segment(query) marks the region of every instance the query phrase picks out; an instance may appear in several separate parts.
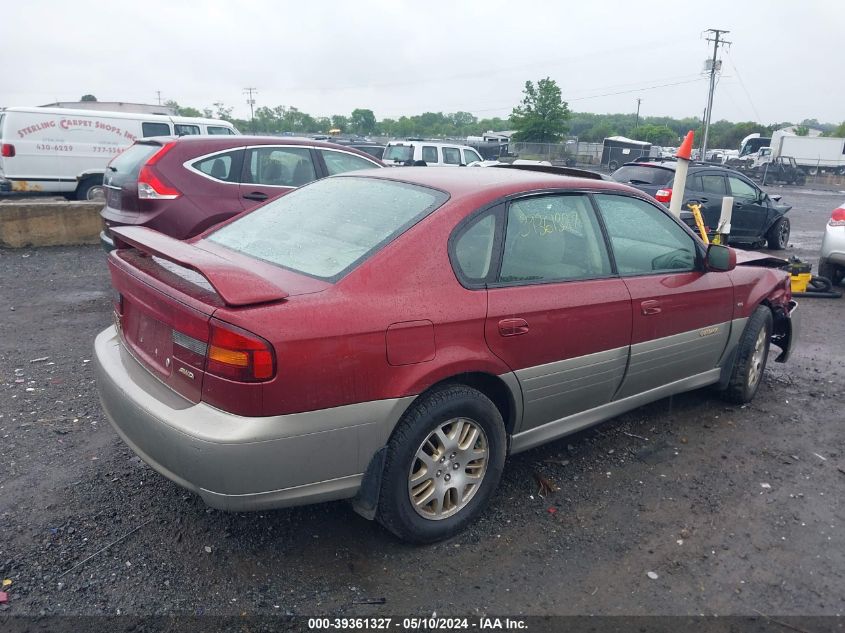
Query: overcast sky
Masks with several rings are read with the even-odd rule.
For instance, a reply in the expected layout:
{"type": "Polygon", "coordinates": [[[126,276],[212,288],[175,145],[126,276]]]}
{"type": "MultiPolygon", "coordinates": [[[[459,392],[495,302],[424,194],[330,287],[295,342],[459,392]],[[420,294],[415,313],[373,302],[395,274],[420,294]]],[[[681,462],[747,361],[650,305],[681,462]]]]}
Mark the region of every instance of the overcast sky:
{"type": "Polygon", "coordinates": [[[725,53],[714,105],[714,119],[757,120],[767,123],[815,118],[827,123],[845,121],[845,83],[842,72],[845,1],[726,1],[599,0],[590,2],[389,0],[306,1],[238,0],[110,2],[79,0],[4,1],[0,15],[0,55],[4,69],[0,90],[0,106],[39,105],[92,93],[100,100],[156,103],[156,95],[202,109],[219,100],[234,108],[235,116],[248,117],[244,87],[257,87],[257,106],[291,105],[316,116],[348,113],[356,107],[373,109],[378,119],[431,111],[469,111],[480,117],[507,116],[520,99],[524,81],[549,76],[557,81],[573,111],[635,112],[637,96],[641,98],[641,115],[700,116],[706,104],[707,82],[701,70],[712,49],[702,34],[708,28],[728,29],[732,45],[725,53]]]}

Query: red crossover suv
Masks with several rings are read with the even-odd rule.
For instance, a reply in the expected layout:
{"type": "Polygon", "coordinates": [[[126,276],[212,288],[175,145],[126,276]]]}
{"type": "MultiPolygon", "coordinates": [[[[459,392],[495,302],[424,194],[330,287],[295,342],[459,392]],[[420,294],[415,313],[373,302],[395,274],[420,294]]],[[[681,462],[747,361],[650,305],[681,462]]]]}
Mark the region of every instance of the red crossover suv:
{"type": "Polygon", "coordinates": [[[714,384],[732,402],[748,402],[757,391],[772,342],[783,350],[777,360],[785,361],[796,341],[797,317],[786,272],[763,266],[772,259],[702,242],[663,207],[631,187],[611,182],[510,169],[449,170],[411,168],[358,172],[316,181],[185,243],[140,226],[115,228],[116,246],[107,259],[115,292],[115,324],[95,338],[99,390],[106,415],[125,442],[158,472],[200,495],[210,506],[232,510],[261,509],[351,497],[356,510],[409,541],[433,541],[456,533],[484,509],[497,485],[507,455],[535,447],[644,404],[683,391],[714,384]]]}
{"type": "Polygon", "coordinates": [[[106,204],[101,213],[105,226],[100,238],[106,251],[114,247],[110,233],[111,227],[125,225],[144,225],[180,239],[191,237],[241,212],[316,179],[349,171],[384,166],[381,162],[369,154],[344,146],[307,139],[239,136],[213,136],[157,137],[138,141],[111,161],[104,177],[106,204]]]}

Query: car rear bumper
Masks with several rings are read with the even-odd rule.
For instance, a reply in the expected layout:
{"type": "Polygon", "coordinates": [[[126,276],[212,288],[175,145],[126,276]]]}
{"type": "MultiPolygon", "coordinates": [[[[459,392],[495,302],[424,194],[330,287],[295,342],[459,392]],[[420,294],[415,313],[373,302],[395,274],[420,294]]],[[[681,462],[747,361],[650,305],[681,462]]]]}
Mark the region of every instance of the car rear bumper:
{"type": "Polygon", "coordinates": [[[358,490],[368,463],[377,450],[386,443],[392,429],[412,398],[391,399],[296,414],[264,417],[244,417],[230,414],[202,403],[197,404],[184,399],[152,376],[126,350],[113,326],[98,335],[95,341],[95,357],[99,395],[106,415],[119,435],[137,455],[158,472],[178,484],[199,494],[209,506],[226,510],[254,510],[303,504],[352,497],[358,490]]]}

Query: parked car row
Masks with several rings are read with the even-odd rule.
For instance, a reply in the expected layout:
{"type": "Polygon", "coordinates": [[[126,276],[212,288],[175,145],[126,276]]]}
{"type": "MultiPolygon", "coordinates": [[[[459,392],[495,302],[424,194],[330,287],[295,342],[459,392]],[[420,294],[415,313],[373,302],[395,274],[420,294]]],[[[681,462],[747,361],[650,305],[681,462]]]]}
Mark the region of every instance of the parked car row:
{"type": "Polygon", "coordinates": [[[529,165],[480,169],[379,169],[374,158],[319,142],[240,137],[231,139],[151,139],[138,143],[111,164],[106,215],[114,247],[107,259],[114,290],[114,324],[95,341],[98,387],[106,415],[125,442],[158,472],[201,496],[210,507],[247,511],[343,498],[405,540],[428,543],[457,533],[477,517],[493,497],[507,456],[537,446],[666,396],[712,384],[734,403],[754,398],[773,343],[782,350],[776,361],[785,361],[795,345],[799,322],[787,272],[766,266],[770,259],[703,242],[684,224],[642,191],[588,174],[578,177],[533,171],[529,165]],[[366,160],[376,169],[355,171],[366,160]],[[261,204],[261,197],[290,192],[261,204]],[[196,236],[210,222],[222,222],[196,236]]]}

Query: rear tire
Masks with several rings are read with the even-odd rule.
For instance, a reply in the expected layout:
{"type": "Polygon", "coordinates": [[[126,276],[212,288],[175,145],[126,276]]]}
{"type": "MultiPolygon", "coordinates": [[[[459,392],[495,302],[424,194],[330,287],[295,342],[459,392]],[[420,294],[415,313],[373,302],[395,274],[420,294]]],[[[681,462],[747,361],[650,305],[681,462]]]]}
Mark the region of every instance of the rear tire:
{"type": "Polygon", "coordinates": [[[748,322],[742,334],[738,345],[730,379],[727,387],[723,393],[725,399],[735,404],[745,404],[753,399],[761,383],[769,352],[770,339],[773,327],[773,318],[771,310],[762,305],[757,307],[748,322]]]}
{"type": "Polygon", "coordinates": [[[447,538],[459,532],[478,517],[487,505],[497,486],[503,469],[506,451],[506,435],[502,416],[493,402],[480,392],[464,385],[455,384],[443,387],[419,398],[404,415],[388,444],[376,519],[385,527],[403,540],[418,543],[429,543],[447,538]]]}
{"type": "Polygon", "coordinates": [[[76,191],[76,199],[79,200],[98,202],[105,202],[105,196],[102,176],[89,176],[80,181],[76,191]]]}
{"type": "Polygon", "coordinates": [[[781,216],[769,230],[766,235],[766,239],[768,243],[768,248],[774,250],[782,250],[787,248],[790,234],[790,223],[789,219],[781,216]]]}

